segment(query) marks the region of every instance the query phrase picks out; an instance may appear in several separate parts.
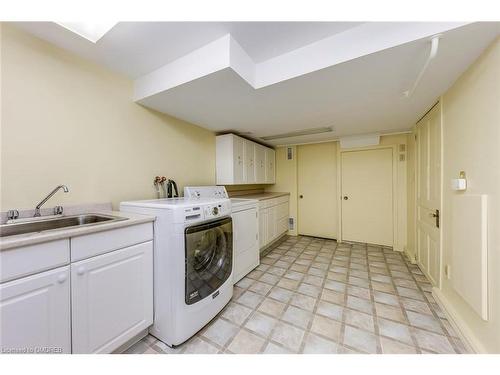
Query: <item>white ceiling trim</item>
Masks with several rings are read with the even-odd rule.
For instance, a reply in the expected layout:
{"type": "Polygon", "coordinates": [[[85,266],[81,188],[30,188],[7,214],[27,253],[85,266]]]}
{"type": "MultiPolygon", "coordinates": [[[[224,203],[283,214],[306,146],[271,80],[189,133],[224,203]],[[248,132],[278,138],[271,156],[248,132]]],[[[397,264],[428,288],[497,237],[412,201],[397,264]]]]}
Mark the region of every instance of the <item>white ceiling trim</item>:
{"type": "Polygon", "coordinates": [[[370,23],[364,24],[260,63],[255,64],[248,54],[230,34],[224,36],[202,47],[135,80],[134,91],[134,100],[140,101],[148,97],[227,68],[231,68],[254,89],[258,89],[374,53],[383,50],[448,31],[465,25],[468,23],[420,23],[370,23]]]}

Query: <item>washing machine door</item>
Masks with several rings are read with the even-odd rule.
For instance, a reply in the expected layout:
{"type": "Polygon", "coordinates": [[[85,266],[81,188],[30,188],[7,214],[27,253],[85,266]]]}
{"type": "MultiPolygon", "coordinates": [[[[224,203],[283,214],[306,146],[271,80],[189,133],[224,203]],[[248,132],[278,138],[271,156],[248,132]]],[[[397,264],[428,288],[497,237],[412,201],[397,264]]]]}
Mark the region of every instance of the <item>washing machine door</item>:
{"type": "Polygon", "coordinates": [[[185,277],[185,302],[189,305],[197,302],[209,296],[214,292],[231,276],[233,251],[232,246],[232,218],[225,218],[220,220],[210,222],[189,227],[185,229],[185,254],[186,258],[185,277]]]}

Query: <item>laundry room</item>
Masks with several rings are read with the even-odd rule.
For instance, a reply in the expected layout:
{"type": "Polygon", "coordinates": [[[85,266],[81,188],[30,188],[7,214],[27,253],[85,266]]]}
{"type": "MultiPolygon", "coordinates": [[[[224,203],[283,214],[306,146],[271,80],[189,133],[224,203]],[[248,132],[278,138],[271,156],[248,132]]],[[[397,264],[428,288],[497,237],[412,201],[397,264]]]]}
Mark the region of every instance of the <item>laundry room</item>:
{"type": "Polygon", "coordinates": [[[500,153],[500,13],[492,11],[488,17],[451,15],[440,20],[396,15],[393,23],[361,16],[335,19],[291,15],[279,20],[241,17],[230,14],[224,17],[167,19],[120,16],[114,22],[59,22],[54,19],[71,19],[70,15],[37,18],[20,10],[17,17],[0,20],[1,105],[0,278],[0,362],[19,354],[109,354],[111,358],[190,358],[189,354],[253,355],[285,362],[287,358],[357,358],[366,364],[373,358],[440,358],[444,366],[450,358],[482,358],[465,354],[500,354],[500,153]]]}

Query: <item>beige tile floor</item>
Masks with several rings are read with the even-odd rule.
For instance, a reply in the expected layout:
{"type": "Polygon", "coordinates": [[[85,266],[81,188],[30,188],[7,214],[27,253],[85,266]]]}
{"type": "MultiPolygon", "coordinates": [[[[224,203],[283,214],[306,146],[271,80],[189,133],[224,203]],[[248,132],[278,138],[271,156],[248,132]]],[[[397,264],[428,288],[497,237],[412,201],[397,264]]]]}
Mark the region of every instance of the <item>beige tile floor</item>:
{"type": "Polygon", "coordinates": [[[233,299],[218,316],[186,343],[173,349],[151,336],[146,337],[128,349],[125,353],[380,353],[466,353],[465,348],[431,295],[431,285],[418,267],[407,262],[402,255],[387,248],[363,244],[338,244],[334,241],[310,237],[285,237],[284,241],[274,246],[261,260],[261,265],[235,285],[233,299]]]}

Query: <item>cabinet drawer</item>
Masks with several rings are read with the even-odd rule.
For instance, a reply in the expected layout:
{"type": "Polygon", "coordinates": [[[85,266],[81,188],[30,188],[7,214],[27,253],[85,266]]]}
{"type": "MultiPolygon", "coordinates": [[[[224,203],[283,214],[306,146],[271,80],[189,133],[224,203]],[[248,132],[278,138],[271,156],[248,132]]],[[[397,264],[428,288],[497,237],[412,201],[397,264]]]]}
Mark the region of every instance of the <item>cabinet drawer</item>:
{"type": "Polygon", "coordinates": [[[5,250],[0,252],[0,282],[4,282],[61,266],[69,263],[70,259],[69,239],[60,240],[5,250]]]}
{"type": "Polygon", "coordinates": [[[148,241],[153,239],[153,225],[151,222],[127,227],[100,232],[78,237],[71,238],[71,261],[73,262],[109,252],[115,250],[140,243],[148,241]]]}

